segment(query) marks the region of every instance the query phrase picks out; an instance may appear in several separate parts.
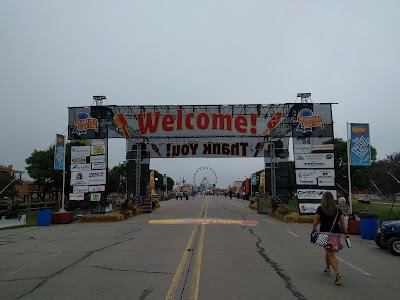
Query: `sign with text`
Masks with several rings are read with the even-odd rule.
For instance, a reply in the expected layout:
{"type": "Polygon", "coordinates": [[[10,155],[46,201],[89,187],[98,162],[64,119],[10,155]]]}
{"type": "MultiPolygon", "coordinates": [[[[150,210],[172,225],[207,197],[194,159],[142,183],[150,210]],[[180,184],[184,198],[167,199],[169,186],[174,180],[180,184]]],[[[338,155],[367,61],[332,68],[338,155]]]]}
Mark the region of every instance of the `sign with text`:
{"type": "Polygon", "coordinates": [[[258,213],[262,214],[266,214],[268,213],[268,209],[269,197],[265,196],[260,196],[258,199],[258,213]]]}
{"type": "Polygon", "coordinates": [[[89,185],[102,185],[106,184],[106,171],[104,170],[93,170],[88,172],[88,181],[89,185]]]}
{"type": "Polygon", "coordinates": [[[65,136],[63,135],[57,134],[56,137],[55,151],[54,160],[54,169],[57,170],[64,170],[65,168],[65,136]]]}
{"type": "Polygon", "coordinates": [[[104,155],[106,150],[105,149],[105,145],[94,145],[92,146],[91,147],[91,155],[104,155]]]}
{"type": "Polygon", "coordinates": [[[369,131],[369,124],[351,123],[350,126],[350,143],[351,161],[351,165],[356,166],[371,166],[371,149],[369,131]]]}
{"type": "Polygon", "coordinates": [[[83,201],[84,199],[84,193],[74,194],[76,193],[70,193],[69,196],[69,200],[78,201],[83,201]]]}
{"type": "Polygon", "coordinates": [[[296,184],[301,185],[316,185],[317,183],[317,179],[321,177],[326,178],[324,177],[329,177],[334,178],[335,174],[334,170],[322,169],[309,170],[297,169],[296,171],[295,169],[296,175],[296,184]]]}
{"type": "MultiPolygon", "coordinates": [[[[328,191],[328,190],[320,189],[298,189],[297,192],[297,198],[300,200],[321,200],[324,192],[328,191]]],[[[330,193],[331,192],[335,200],[337,199],[337,195],[336,190],[329,190],[330,193]]]]}
{"type": "Polygon", "coordinates": [[[99,170],[106,169],[106,163],[104,162],[102,163],[92,163],[92,170],[99,170]]]}
{"type": "Polygon", "coordinates": [[[87,162],[87,158],[85,157],[71,157],[71,164],[85,164],[87,162]]]}
{"type": "Polygon", "coordinates": [[[318,180],[318,186],[335,186],[335,178],[331,177],[319,177],[318,180]]]}
{"type": "Polygon", "coordinates": [[[87,171],[91,170],[91,164],[71,164],[71,171],[87,171]]]}
{"type": "Polygon", "coordinates": [[[87,193],[89,191],[88,186],[73,186],[73,192],[74,194],[87,193]]]}
{"type": "Polygon", "coordinates": [[[334,149],[334,145],[332,144],[319,145],[303,144],[295,144],[294,147],[294,153],[297,154],[304,154],[311,153],[314,151],[333,151],[334,149]]]}
{"type": "Polygon", "coordinates": [[[83,157],[90,156],[90,146],[71,146],[71,157],[83,157]]]}
{"type": "Polygon", "coordinates": [[[105,185],[96,185],[94,186],[89,186],[88,191],[91,192],[104,192],[105,190],[105,185]]]}
{"type": "Polygon", "coordinates": [[[318,168],[334,168],[334,154],[332,153],[316,153],[314,154],[299,154],[295,155],[295,167],[298,168],[311,168],[309,169],[318,168]]]}
{"type": "Polygon", "coordinates": [[[100,201],[101,199],[101,195],[103,194],[99,193],[91,193],[90,196],[90,201],[100,201]]]}
{"type": "Polygon", "coordinates": [[[90,162],[93,163],[104,163],[106,162],[105,155],[101,155],[97,156],[91,156],[90,158],[90,162]]]}
{"type": "Polygon", "coordinates": [[[89,185],[89,182],[88,171],[77,171],[75,172],[71,172],[71,177],[70,184],[71,186],[80,185],[89,185]]]}
{"type": "Polygon", "coordinates": [[[320,203],[298,203],[299,210],[300,214],[315,214],[317,210],[320,205],[320,203]]]}

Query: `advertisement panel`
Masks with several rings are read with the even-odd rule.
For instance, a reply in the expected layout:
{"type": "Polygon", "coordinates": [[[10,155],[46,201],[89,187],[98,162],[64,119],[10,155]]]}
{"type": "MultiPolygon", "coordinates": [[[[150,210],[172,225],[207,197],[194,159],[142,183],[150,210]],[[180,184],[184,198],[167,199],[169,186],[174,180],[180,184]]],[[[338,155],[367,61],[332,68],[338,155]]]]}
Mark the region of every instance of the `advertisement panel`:
{"type": "Polygon", "coordinates": [[[93,163],[104,163],[106,162],[105,155],[101,155],[97,156],[91,156],[90,158],[90,162],[93,163]]]}
{"type": "Polygon", "coordinates": [[[369,131],[369,124],[359,123],[350,123],[350,143],[351,161],[351,165],[356,166],[371,166],[371,149],[369,131]]]}
{"type": "Polygon", "coordinates": [[[298,168],[334,168],[334,154],[332,153],[317,153],[313,154],[299,154],[295,155],[295,167],[298,168]]]}
{"type": "Polygon", "coordinates": [[[84,194],[82,193],[77,194],[73,193],[70,193],[69,196],[69,200],[78,201],[83,201],[84,199],[84,194]]]}
{"type": "Polygon", "coordinates": [[[89,176],[88,178],[89,172],[87,171],[77,171],[75,172],[71,172],[71,179],[70,184],[71,186],[80,185],[89,185],[89,176]]]}
{"type": "Polygon", "coordinates": [[[261,195],[264,195],[265,193],[265,171],[262,171],[260,174],[260,184],[259,191],[261,195]]]}
{"type": "Polygon", "coordinates": [[[101,199],[101,195],[103,194],[99,193],[91,193],[90,196],[90,201],[100,201],[101,199]]]}
{"type": "Polygon", "coordinates": [[[317,180],[321,177],[329,177],[334,178],[335,174],[334,170],[321,169],[309,170],[298,169],[294,172],[296,172],[296,184],[301,185],[317,185],[317,180]]]}
{"type": "Polygon", "coordinates": [[[88,172],[88,185],[105,185],[106,183],[106,171],[104,170],[95,170],[97,171],[92,171],[88,172]]]}
{"type": "Polygon", "coordinates": [[[320,203],[298,203],[299,209],[300,214],[315,214],[317,210],[320,205],[320,203]]]}
{"type": "Polygon", "coordinates": [[[83,164],[87,163],[87,157],[71,157],[71,164],[83,164]]]}
{"type": "Polygon", "coordinates": [[[71,171],[90,171],[91,169],[91,164],[71,164],[71,171]]]}
{"type": "Polygon", "coordinates": [[[104,162],[100,163],[92,163],[92,170],[99,170],[106,169],[106,163],[104,162]]]}
{"type": "Polygon", "coordinates": [[[54,158],[54,170],[64,170],[65,166],[64,167],[65,157],[65,136],[63,135],[57,134],[56,137],[55,151],[54,158]]]}
{"type": "Polygon", "coordinates": [[[251,185],[257,185],[257,178],[256,174],[252,174],[251,179],[251,185]]]}
{"type": "Polygon", "coordinates": [[[74,194],[87,193],[89,191],[88,186],[73,186],[73,192],[74,194]]]}
{"type": "Polygon", "coordinates": [[[318,186],[335,186],[335,178],[331,177],[319,177],[318,180],[318,186]]]}
{"type": "Polygon", "coordinates": [[[265,196],[260,196],[258,199],[258,213],[262,214],[266,214],[268,213],[269,197],[265,196]]]}
{"type": "Polygon", "coordinates": [[[105,154],[106,150],[106,149],[105,145],[94,145],[90,146],[91,148],[91,155],[101,155],[105,154]]]}
{"type": "Polygon", "coordinates": [[[90,156],[90,146],[71,146],[71,157],[83,157],[90,156]]]}
{"type": "MultiPolygon", "coordinates": [[[[297,198],[300,200],[321,200],[324,192],[328,191],[328,190],[322,189],[298,189],[297,192],[297,198]]],[[[337,195],[336,190],[329,190],[330,193],[331,192],[335,200],[337,199],[337,195]]]]}
{"type": "Polygon", "coordinates": [[[306,154],[310,153],[314,151],[333,151],[334,149],[334,145],[332,144],[319,145],[303,144],[295,144],[294,147],[294,153],[297,154],[306,154]]]}
{"type": "Polygon", "coordinates": [[[105,140],[103,139],[93,139],[92,141],[91,139],[91,144],[92,146],[97,145],[105,145],[105,140]]]}
{"type": "Polygon", "coordinates": [[[89,192],[104,192],[105,190],[105,185],[96,185],[94,186],[89,186],[88,189],[89,192]]]}

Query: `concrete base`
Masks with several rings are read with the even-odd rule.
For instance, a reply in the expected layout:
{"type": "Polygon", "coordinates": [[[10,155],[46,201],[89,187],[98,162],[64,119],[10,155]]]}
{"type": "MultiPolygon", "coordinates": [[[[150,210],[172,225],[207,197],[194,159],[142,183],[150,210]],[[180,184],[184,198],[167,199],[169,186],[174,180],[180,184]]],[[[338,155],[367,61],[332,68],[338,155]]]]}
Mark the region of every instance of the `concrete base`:
{"type": "Polygon", "coordinates": [[[22,215],[20,219],[5,219],[5,216],[3,216],[0,220],[0,228],[4,228],[8,227],[17,226],[26,225],[26,215],[22,215]]]}

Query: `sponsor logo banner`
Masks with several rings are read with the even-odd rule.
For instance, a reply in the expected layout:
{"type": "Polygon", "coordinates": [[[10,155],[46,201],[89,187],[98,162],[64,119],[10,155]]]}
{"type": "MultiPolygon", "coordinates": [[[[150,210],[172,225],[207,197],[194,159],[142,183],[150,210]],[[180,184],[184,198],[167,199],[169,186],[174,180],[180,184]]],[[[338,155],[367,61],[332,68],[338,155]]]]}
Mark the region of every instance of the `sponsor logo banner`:
{"type": "Polygon", "coordinates": [[[86,134],[88,130],[92,129],[98,132],[98,120],[95,118],[90,117],[88,113],[84,112],[80,112],[77,118],[75,118],[74,122],[75,128],[74,126],[73,132],[79,135],[84,134],[86,134]]]}
{"type": "Polygon", "coordinates": [[[351,130],[350,141],[351,165],[356,166],[371,166],[371,149],[369,131],[369,124],[365,124],[351,123],[350,126],[351,130]]]}
{"type": "Polygon", "coordinates": [[[101,193],[91,193],[90,196],[90,201],[100,201],[101,199],[101,193]]]}
{"type": "Polygon", "coordinates": [[[310,153],[314,151],[333,151],[334,149],[334,145],[332,144],[319,145],[301,144],[295,144],[294,147],[294,153],[297,154],[305,154],[310,153]]]}
{"type": "Polygon", "coordinates": [[[104,163],[106,162],[105,155],[101,155],[97,156],[91,156],[90,158],[90,162],[93,163],[104,163]]]}
{"type": "Polygon", "coordinates": [[[105,154],[105,145],[93,145],[95,146],[91,146],[91,155],[100,155],[105,154]]]}
{"type": "Polygon", "coordinates": [[[334,178],[335,174],[334,170],[304,170],[298,169],[294,172],[296,172],[296,184],[301,185],[316,185],[317,183],[317,179],[321,177],[330,177],[334,178]]]}
{"type": "Polygon", "coordinates": [[[299,209],[300,214],[315,214],[317,210],[320,205],[320,203],[298,203],[299,209]]]}
{"type": "MultiPolygon", "coordinates": [[[[300,200],[321,200],[324,192],[328,191],[328,190],[320,189],[298,189],[297,192],[297,198],[300,200]]],[[[336,200],[337,197],[336,190],[329,190],[330,193],[331,192],[335,200],[336,200]]]]}
{"type": "Polygon", "coordinates": [[[252,174],[251,179],[251,184],[253,185],[257,185],[257,178],[256,174],[252,174]]]}
{"type": "Polygon", "coordinates": [[[92,163],[92,168],[93,170],[97,170],[106,169],[106,165],[103,161],[102,163],[92,163]]]}
{"type": "Polygon", "coordinates": [[[90,190],[88,190],[88,186],[74,186],[73,189],[73,193],[76,194],[82,193],[86,193],[90,190]]]}
{"type": "Polygon", "coordinates": [[[89,192],[104,192],[105,190],[105,185],[99,185],[95,186],[89,186],[89,192]]]}
{"type": "Polygon", "coordinates": [[[87,158],[85,157],[71,157],[71,164],[85,164],[87,162],[87,158]]]}
{"type": "Polygon", "coordinates": [[[82,193],[77,194],[71,193],[69,195],[69,200],[80,201],[84,200],[84,194],[82,193]]]}
{"type": "Polygon", "coordinates": [[[90,156],[90,146],[71,146],[71,157],[83,157],[90,156]]]}
{"type": "Polygon", "coordinates": [[[103,139],[93,139],[92,141],[91,139],[91,144],[92,146],[97,145],[105,145],[105,140],[103,139]]]}
{"type": "Polygon", "coordinates": [[[319,177],[318,180],[318,186],[335,186],[335,179],[331,177],[319,177]]]}
{"type": "Polygon", "coordinates": [[[71,172],[71,179],[70,184],[71,186],[80,185],[88,185],[89,183],[88,171],[78,171],[76,172],[71,172]]]}
{"type": "Polygon", "coordinates": [[[88,172],[88,185],[102,185],[106,184],[106,171],[104,170],[99,170],[95,171],[92,171],[88,172]]]}
{"type": "Polygon", "coordinates": [[[307,108],[306,109],[302,109],[299,113],[297,117],[298,125],[296,131],[301,131],[302,133],[311,132],[314,127],[319,127],[323,129],[325,128],[324,122],[321,116],[317,115],[314,115],[313,111],[307,108]]]}
{"type": "Polygon", "coordinates": [[[91,169],[91,164],[71,164],[71,171],[90,171],[91,169]]]}
{"type": "Polygon", "coordinates": [[[334,168],[334,154],[332,153],[317,153],[313,154],[299,154],[295,155],[295,167],[298,168],[334,168]]]}
{"type": "Polygon", "coordinates": [[[63,135],[57,134],[56,137],[55,151],[54,160],[54,169],[57,170],[64,170],[65,166],[64,167],[65,155],[65,136],[63,135]]]}

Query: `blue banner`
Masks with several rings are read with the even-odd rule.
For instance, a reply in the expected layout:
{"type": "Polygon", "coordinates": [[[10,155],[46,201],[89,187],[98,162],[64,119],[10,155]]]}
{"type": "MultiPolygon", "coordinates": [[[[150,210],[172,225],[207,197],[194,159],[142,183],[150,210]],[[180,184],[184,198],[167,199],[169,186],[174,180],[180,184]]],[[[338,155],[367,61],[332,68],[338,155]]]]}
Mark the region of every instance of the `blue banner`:
{"type": "Polygon", "coordinates": [[[371,166],[371,151],[369,129],[369,124],[359,123],[350,123],[350,145],[351,161],[351,165],[356,166],[371,166]]]}
{"type": "Polygon", "coordinates": [[[63,135],[57,134],[56,139],[55,151],[54,160],[54,169],[57,170],[64,170],[65,168],[64,164],[65,160],[65,136],[63,135]]]}
{"type": "Polygon", "coordinates": [[[256,174],[252,174],[251,179],[251,185],[257,185],[257,181],[256,174]]]}

